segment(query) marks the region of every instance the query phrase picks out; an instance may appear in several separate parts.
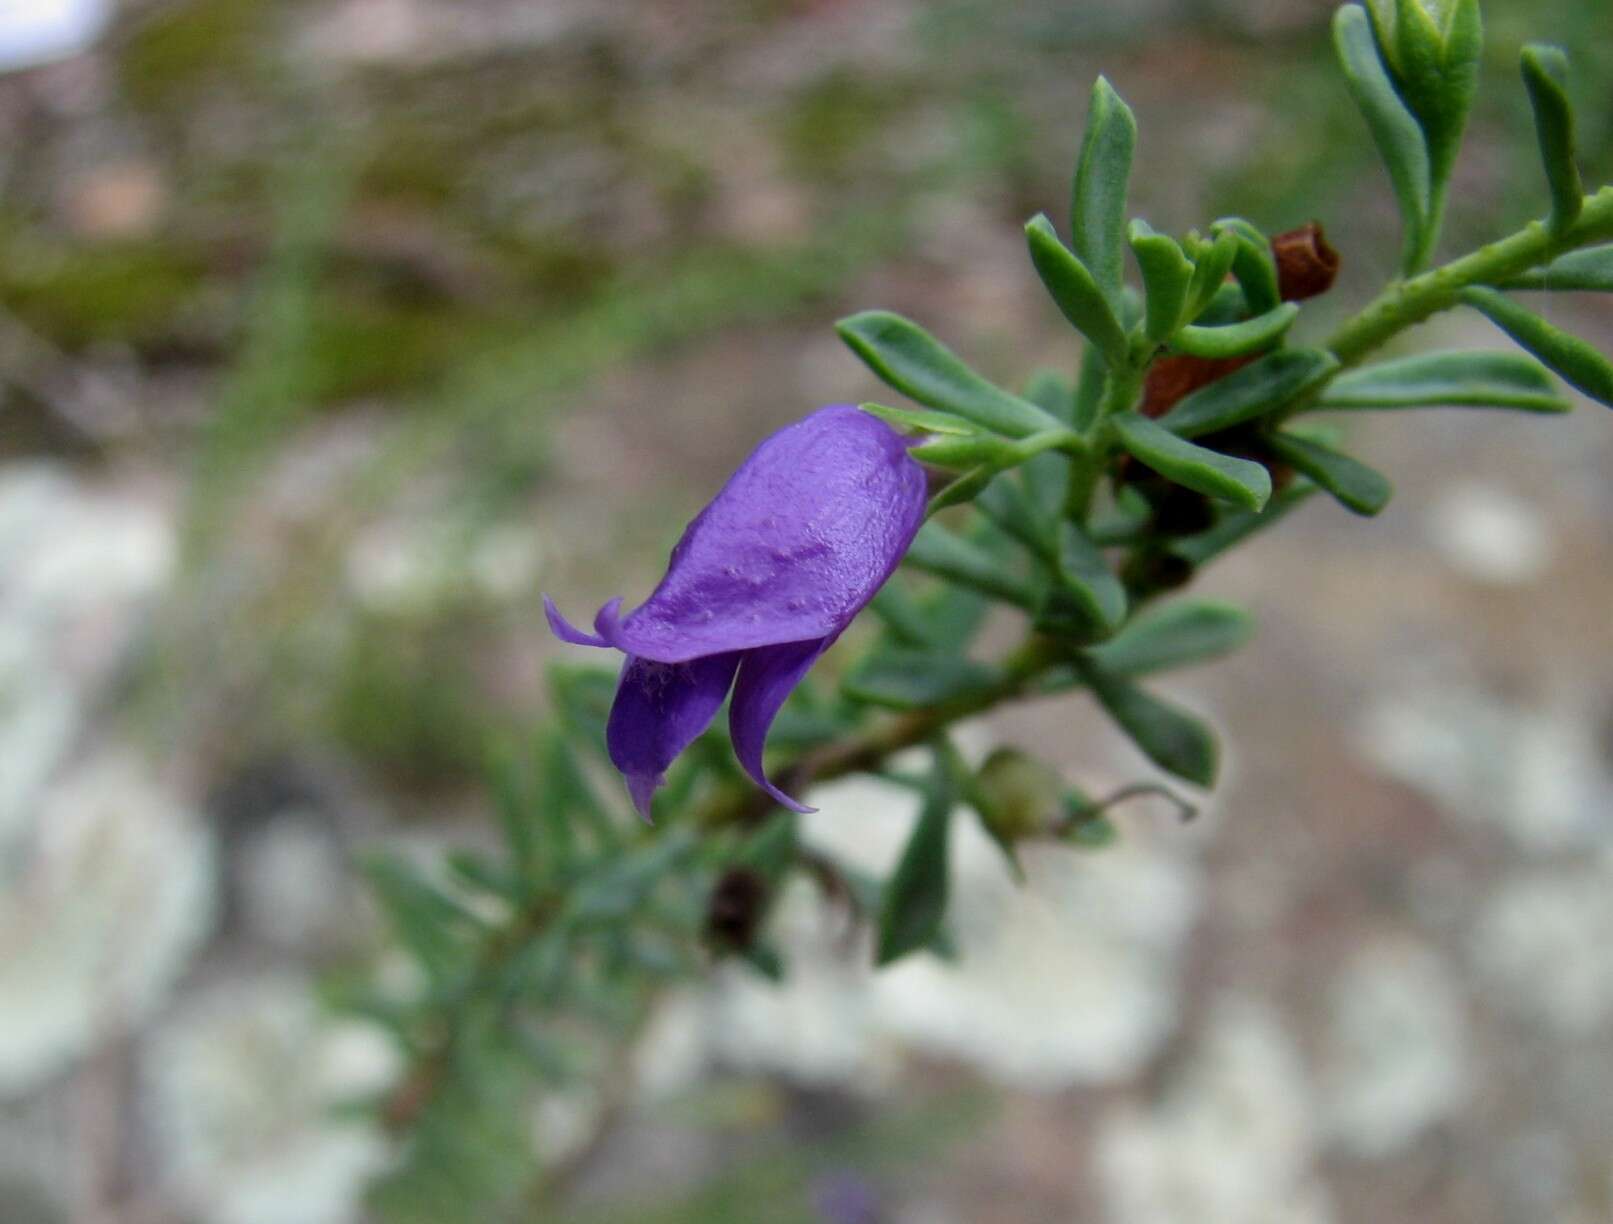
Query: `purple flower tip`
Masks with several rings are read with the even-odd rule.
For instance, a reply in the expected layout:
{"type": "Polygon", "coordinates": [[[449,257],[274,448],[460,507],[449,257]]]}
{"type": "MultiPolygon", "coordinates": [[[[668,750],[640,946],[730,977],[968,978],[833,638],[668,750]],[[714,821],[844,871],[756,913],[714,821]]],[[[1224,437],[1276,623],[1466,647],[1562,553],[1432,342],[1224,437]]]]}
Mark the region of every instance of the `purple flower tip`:
{"type": "Polygon", "coordinates": [[[636,807],[648,819],[653,794],[674,758],[706,729],[732,687],[730,730],[736,756],[754,781],[779,803],[798,812],[812,811],[773,786],[761,765],[767,733],[789,693],[893,573],[924,519],[926,476],[892,428],[849,405],[833,405],[777,432],[762,443],[691,523],[672,552],[666,575],[647,601],[623,617],[620,597],[600,607],[591,635],[570,624],[546,595],[543,606],[553,634],[573,644],[620,649],[626,656],[606,732],[611,760],[624,775],[636,807]]]}

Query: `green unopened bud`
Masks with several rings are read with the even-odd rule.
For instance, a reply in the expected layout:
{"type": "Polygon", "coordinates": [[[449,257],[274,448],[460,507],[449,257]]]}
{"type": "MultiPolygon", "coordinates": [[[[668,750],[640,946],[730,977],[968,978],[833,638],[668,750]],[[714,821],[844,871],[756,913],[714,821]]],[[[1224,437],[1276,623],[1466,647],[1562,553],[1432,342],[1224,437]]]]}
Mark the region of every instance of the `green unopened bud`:
{"type": "Polygon", "coordinates": [[[1475,92],[1483,39],[1482,22],[1478,0],[1368,0],[1377,41],[1397,87],[1425,131],[1434,184],[1444,184],[1454,161],[1475,92]]]}
{"type": "Polygon", "coordinates": [[[1013,749],[1000,748],[989,756],[975,777],[972,797],[990,834],[1001,844],[1010,847],[1018,841],[1045,833],[1062,818],[1065,786],[1051,766],[1013,749]]]}

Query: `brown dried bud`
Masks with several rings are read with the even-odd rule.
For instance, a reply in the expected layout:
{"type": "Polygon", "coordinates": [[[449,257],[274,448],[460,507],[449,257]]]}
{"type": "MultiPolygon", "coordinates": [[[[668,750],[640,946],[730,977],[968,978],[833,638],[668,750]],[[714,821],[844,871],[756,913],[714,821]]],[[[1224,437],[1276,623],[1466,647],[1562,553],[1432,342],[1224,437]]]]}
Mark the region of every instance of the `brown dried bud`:
{"type": "Polygon", "coordinates": [[[1230,374],[1254,360],[1253,356],[1219,359],[1212,359],[1181,355],[1163,356],[1152,363],[1145,377],[1143,402],[1139,409],[1143,415],[1153,418],[1162,416],[1189,394],[1230,374]]]}
{"type": "Polygon", "coordinates": [[[767,907],[768,885],[762,875],[748,868],[734,867],[726,871],[717,881],[708,900],[705,925],[708,939],[723,950],[742,950],[751,946],[767,907]]]}
{"type": "Polygon", "coordinates": [[[1286,302],[1304,301],[1326,292],[1333,284],[1340,267],[1340,255],[1327,243],[1321,224],[1313,222],[1302,227],[1277,235],[1271,239],[1271,247],[1277,265],[1280,296],[1286,302]]]}

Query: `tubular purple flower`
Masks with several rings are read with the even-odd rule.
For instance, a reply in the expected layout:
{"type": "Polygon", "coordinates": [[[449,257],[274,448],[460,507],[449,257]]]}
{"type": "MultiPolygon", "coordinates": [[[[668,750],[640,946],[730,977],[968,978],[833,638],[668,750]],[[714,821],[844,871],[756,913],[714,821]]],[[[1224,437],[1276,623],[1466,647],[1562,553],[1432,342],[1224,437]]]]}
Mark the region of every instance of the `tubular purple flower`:
{"type": "Polygon", "coordinates": [[[777,802],[797,812],[811,811],[770,783],[762,767],[766,735],[785,700],[820,655],[827,650],[895,570],[923,522],[927,497],[925,474],[891,427],[849,405],[830,405],[764,440],[688,527],[672,552],[666,575],[647,601],[623,617],[620,597],[600,607],[591,635],[571,625],[545,595],[545,609],[552,632],[569,643],[620,649],[626,656],[606,731],[610,758],[625,777],[636,808],[648,820],[653,796],[672,760],[707,728],[733,685],[729,727],[736,755],[748,774],[777,802]]]}

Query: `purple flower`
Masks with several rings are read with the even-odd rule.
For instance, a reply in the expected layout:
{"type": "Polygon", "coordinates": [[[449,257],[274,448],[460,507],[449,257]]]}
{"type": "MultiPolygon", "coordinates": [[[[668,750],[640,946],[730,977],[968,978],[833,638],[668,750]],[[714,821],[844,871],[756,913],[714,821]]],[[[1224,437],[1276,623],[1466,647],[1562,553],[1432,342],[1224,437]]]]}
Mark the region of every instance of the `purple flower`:
{"type": "Polygon", "coordinates": [[[810,811],[767,781],[762,762],[767,731],[790,692],[892,574],[925,518],[926,478],[901,437],[885,424],[848,405],[833,405],[777,432],[759,446],[686,530],[671,554],[668,571],[648,601],[624,617],[617,597],[598,610],[591,635],[570,625],[546,595],[545,608],[552,631],[565,642],[618,649],[627,654],[607,728],[607,747],[641,814],[649,818],[653,793],[674,758],[705,730],[733,685],[729,726],[736,755],[747,772],[774,800],[796,811],[810,811]]]}

